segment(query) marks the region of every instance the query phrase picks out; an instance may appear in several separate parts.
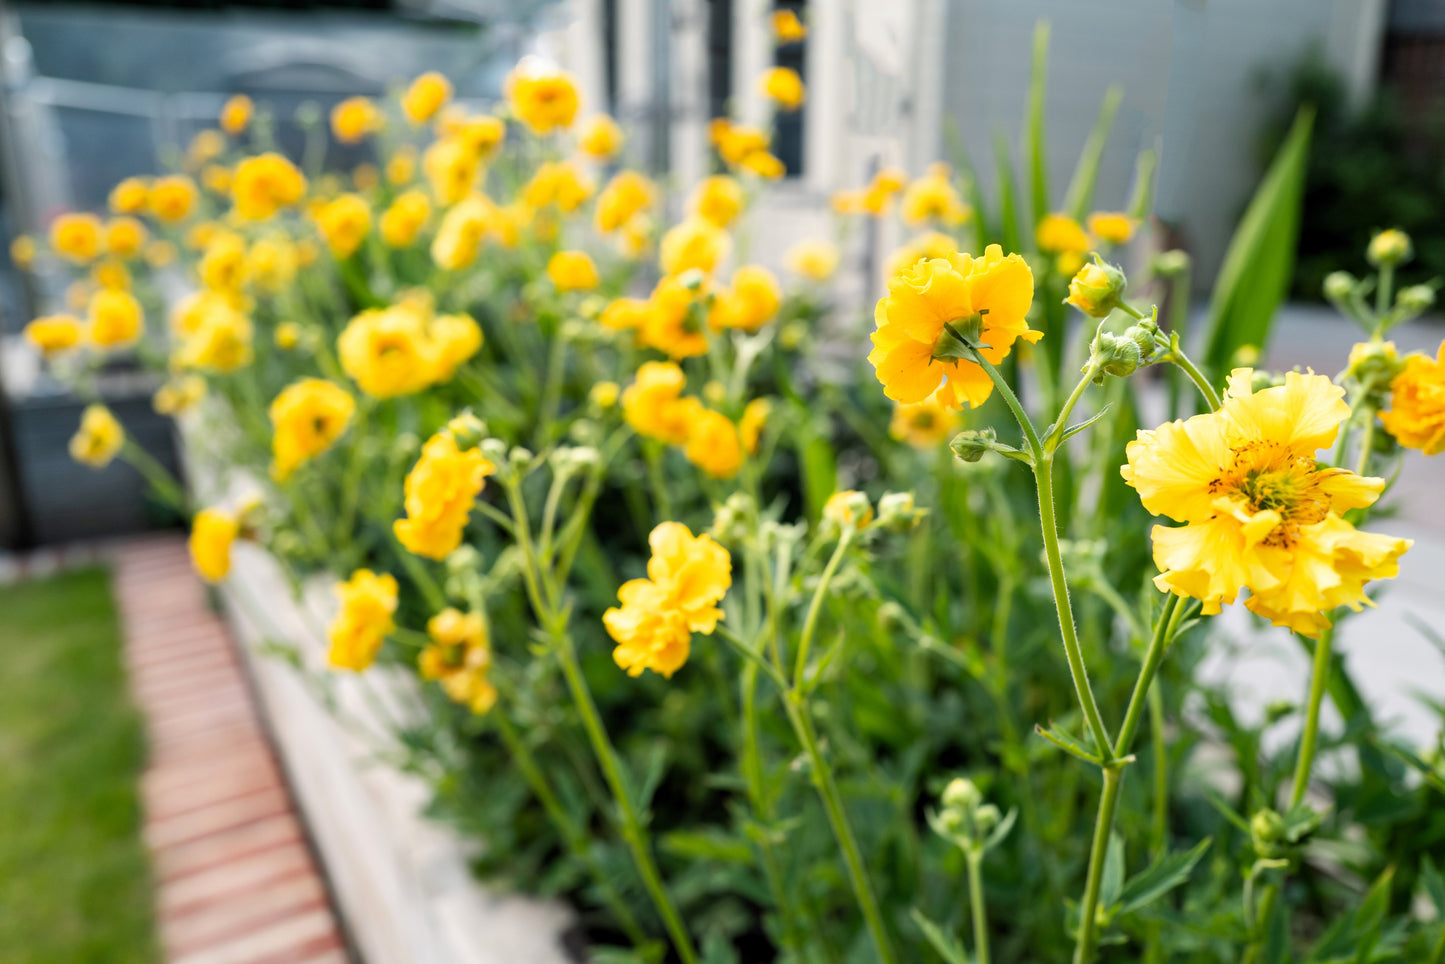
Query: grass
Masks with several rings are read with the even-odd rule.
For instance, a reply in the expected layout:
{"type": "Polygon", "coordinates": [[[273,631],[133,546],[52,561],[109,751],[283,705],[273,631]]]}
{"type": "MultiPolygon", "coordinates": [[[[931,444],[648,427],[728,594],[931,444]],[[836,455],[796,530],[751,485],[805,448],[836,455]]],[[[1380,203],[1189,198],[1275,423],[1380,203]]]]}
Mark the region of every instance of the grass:
{"type": "Polygon", "coordinates": [[[106,571],[85,570],[0,589],[0,960],[9,964],[129,964],[158,961],[150,872],[142,839],[138,783],[145,752],[139,715],[130,700],[120,659],[120,639],[106,571]]]}

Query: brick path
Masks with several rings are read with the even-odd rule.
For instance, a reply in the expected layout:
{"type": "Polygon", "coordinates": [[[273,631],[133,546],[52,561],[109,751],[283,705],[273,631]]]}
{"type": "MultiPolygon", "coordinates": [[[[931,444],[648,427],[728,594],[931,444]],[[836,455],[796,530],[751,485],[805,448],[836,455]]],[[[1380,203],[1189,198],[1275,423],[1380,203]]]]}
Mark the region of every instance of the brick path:
{"type": "Polygon", "coordinates": [[[323,880],[308,844],[227,629],[208,606],[203,587],[191,570],[182,539],[168,535],[123,543],[114,550],[114,585],[125,641],[125,656],[134,696],[145,718],[150,750],[142,787],[146,836],[157,880],[157,914],[168,964],[346,964],[350,959],[323,880]]]}

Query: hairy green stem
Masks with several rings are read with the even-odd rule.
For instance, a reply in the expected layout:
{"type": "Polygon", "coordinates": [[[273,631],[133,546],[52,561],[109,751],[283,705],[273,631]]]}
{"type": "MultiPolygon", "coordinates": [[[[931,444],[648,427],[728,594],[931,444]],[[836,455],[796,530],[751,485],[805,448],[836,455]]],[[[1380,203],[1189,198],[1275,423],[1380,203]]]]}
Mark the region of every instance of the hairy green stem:
{"type": "Polygon", "coordinates": [[[826,565],[810,603],[801,632],[795,658],[793,689],[801,689],[803,685],[811,641],[814,635],[823,600],[849,544],[854,531],[853,527],[849,526],[843,529],[835,549],[826,565]]]}
{"type": "Polygon", "coordinates": [[[1112,764],[1102,769],[1103,783],[1092,845],[1084,895],[1080,905],[1081,911],[1080,925],[1073,960],[1074,964],[1091,964],[1097,952],[1098,931],[1097,910],[1101,893],[1103,869],[1123,775],[1122,766],[1112,764]]]}
{"type": "Polygon", "coordinates": [[[983,885],[981,867],[984,854],[980,848],[973,848],[965,852],[975,944],[975,964],[990,964],[985,896],[983,885]]]}
{"type": "Polygon", "coordinates": [[[1301,737],[1290,800],[1291,809],[1300,804],[1306,794],[1316,754],[1319,731],[1319,721],[1324,697],[1327,691],[1332,664],[1332,647],[1334,627],[1330,626],[1323,631],[1315,645],[1311,684],[1304,727],[1301,737]]]}

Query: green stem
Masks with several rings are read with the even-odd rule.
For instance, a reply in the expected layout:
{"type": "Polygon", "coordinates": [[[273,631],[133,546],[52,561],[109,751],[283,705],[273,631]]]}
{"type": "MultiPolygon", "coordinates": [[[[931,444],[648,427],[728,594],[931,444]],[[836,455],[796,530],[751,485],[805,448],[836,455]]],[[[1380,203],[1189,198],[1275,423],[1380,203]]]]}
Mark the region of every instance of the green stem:
{"type": "Polygon", "coordinates": [[[1091,964],[1096,956],[1098,933],[1097,910],[1101,892],[1103,871],[1113,819],[1117,806],[1122,777],[1122,769],[1117,763],[1103,768],[1103,788],[1101,794],[1084,895],[1081,904],[1081,919],[1073,960],[1074,964],[1091,964]]]}
{"type": "Polygon", "coordinates": [[[1356,475],[1364,476],[1367,472],[1374,442],[1376,414],[1373,410],[1367,409],[1365,413],[1366,418],[1360,437],[1360,449],[1355,470],[1356,475]]]}
{"type": "Polygon", "coordinates": [[[1217,411],[1221,405],[1221,400],[1219,394],[1200,370],[1187,356],[1179,346],[1177,336],[1173,339],[1174,345],[1168,358],[1183,371],[1196,386],[1209,405],[1211,411],[1217,411]]]}
{"type": "Polygon", "coordinates": [[[966,851],[967,873],[975,943],[975,964],[990,964],[985,897],[982,879],[981,866],[984,854],[977,848],[966,851]]]}
{"type": "Polygon", "coordinates": [[[823,600],[855,530],[849,525],[843,529],[837,545],[820,577],[811,600],[800,635],[795,661],[793,686],[795,690],[802,690],[810,645],[815,631],[823,600]]]}
{"type": "Polygon", "coordinates": [[[1311,684],[1304,727],[1301,738],[1289,806],[1294,808],[1302,802],[1307,791],[1316,753],[1322,704],[1327,690],[1332,662],[1332,643],[1334,627],[1330,626],[1323,631],[1315,646],[1311,684]]]}
{"type": "Polygon", "coordinates": [[[1151,827],[1151,856],[1158,860],[1165,854],[1168,835],[1168,797],[1169,791],[1167,749],[1164,730],[1165,715],[1162,691],[1155,686],[1149,690],[1149,704],[1153,765],[1153,809],[1151,827]]]}
{"type": "Polygon", "coordinates": [[[1146,654],[1114,748],[1114,758],[1119,759],[1128,755],[1147,704],[1147,696],[1159,666],[1170,644],[1173,619],[1182,597],[1171,593],[1165,603],[1146,654]]]}
{"type": "Polygon", "coordinates": [[[547,374],[539,409],[539,417],[536,435],[536,444],[539,449],[548,442],[547,433],[556,422],[560,407],[563,377],[565,372],[566,352],[569,343],[560,330],[552,340],[552,349],[549,355],[547,374]]]}
{"type": "Polygon", "coordinates": [[[182,488],[169,471],[140,446],[126,438],[121,449],[120,458],[128,463],[138,471],[161,498],[183,515],[188,514],[188,501],[182,488]]]}
{"type": "Polygon", "coordinates": [[[1381,328],[1386,316],[1390,309],[1394,283],[1394,265],[1389,263],[1380,265],[1379,274],[1379,282],[1377,291],[1375,327],[1377,331],[1381,328]]]}

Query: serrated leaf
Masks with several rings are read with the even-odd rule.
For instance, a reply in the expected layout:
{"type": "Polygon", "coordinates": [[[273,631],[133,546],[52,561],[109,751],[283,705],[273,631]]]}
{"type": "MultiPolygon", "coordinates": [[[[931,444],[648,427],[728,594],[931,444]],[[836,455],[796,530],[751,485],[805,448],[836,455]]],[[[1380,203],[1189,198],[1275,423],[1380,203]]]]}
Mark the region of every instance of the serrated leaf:
{"type": "Polygon", "coordinates": [[[1212,838],[1207,838],[1190,850],[1168,854],[1129,880],[1118,896],[1118,913],[1132,913],[1152,903],[1168,892],[1184,884],[1212,842],[1212,838]]]}
{"type": "Polygon", "coordinates": [[[1073,756],[1083,761],[1097,765],[1102,765],[1101,758],[1095,753],[1084,745],[1082,741],[1067,730],[1059,723],[1051,721],[1050,726],[1045,728],[1036,724],[1035,731],[1051,743],[1073,756]]]}
{"type": "Polygon", "coordinates": [[[970,964],[969,958],[959,941],[948,934],[944,930],[915,907],[910,910],[910,916],[923,933],[928,942],[947,964],[970,964]]]}

